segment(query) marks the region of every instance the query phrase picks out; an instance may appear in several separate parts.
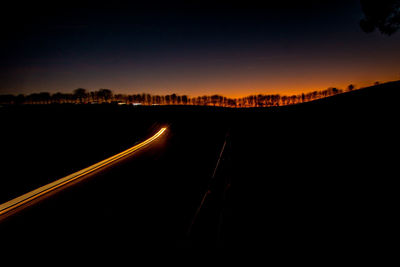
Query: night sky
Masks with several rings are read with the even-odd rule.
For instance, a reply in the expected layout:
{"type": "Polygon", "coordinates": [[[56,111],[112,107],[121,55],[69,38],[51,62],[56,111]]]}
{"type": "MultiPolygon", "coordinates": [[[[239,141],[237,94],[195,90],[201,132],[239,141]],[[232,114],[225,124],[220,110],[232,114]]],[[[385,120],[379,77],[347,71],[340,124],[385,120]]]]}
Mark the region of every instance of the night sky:
{"type": "Polygon", "coordinates": [[[192,4],[166,1],[162,4],[155,2],[142,4],[113,1],[108,3],[60,2],[51,6],[47,3],[7,4],[1,8],[6,15],[0,18],[2,34],[0,48],[0,94],[13,93],[52,92],[69,92],[81,86],[89,91],[107,87],[117,93],[186,94],[192,96],[208,94],[220,94],[231,97],[237,97],[261,93],[267,94],[272,93],[288,94],[326,89],[331,86],[343,88],[352,83],[359,87],[371,84],[376,81],[400,80],[400,32],[389,37],[377,32],[366,34],[358,26],[363,14],[358,0],[342,1],[299,1],[295,4],[287,1],[261,5],[246,1],[246,5],[229,2],[217,2],[198,1],[192,4]]]}

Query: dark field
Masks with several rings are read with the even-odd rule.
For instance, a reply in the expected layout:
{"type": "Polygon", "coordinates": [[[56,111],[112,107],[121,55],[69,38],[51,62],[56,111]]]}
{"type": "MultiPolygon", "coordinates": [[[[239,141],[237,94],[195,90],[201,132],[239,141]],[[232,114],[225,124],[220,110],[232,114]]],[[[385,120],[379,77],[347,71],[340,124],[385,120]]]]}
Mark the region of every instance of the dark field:
{"type": "Polygon", "coordinates": [[[137,107],[103,105],[93,106],[76,105],[4,107],[0,109],[2,124],[2,153],[0,203],[101,160],[129,147],[153,134],[163,125],[168,125],[168,132],[157,144],[27,209],[0,224],[6,242],[19,242],[23,240],[41,240],[45,244],[67,244],[71,241],[113,249],[132,246],[172,248],[201,246],[242,248],[251,247],[267,247],[275,250],[298,249],[329,249],[338,247],[349,250],[377,242],[388,234],[389,225],[393,223],[396,193],[394,185],[397,175],[398,129],[397,104],[399,83],[390,83],[295,106],[259,109],[231,109],[181,106],[137,107]],[[189,234],[187,233],[194,215],[207,188],[210,192],[189,234]],[[225,140],[225,149],[215,178],[210,180],[225,140]]]}

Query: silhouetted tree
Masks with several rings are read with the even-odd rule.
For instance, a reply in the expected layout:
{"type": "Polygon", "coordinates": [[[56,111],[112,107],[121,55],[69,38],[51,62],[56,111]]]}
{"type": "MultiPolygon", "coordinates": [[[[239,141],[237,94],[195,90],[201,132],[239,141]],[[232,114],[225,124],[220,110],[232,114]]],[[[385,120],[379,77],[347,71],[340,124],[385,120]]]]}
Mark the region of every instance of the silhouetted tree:
{"type": "Polygon", "coordinates": [[[109,89],[100,89],[97,94],[99,98],[103,100],[105,102],[107,102],[112,98],[113,94],[111,90],[109,89]]]}
{"type": "Polygon", "coordinates": [[[265,100],[266,96],[261,94],[260,94],[256,96],[256,105],[259,107],[263,107],[265,104],[265,100]]]}
{"type": "Polygon", "coordinates": [[[209,101],[209,98],[211,97],[204,95],[206,96],[202,96],[201,99],[201,105],[208,105],[209,101]]]}
{"type": "Polygon", "coordinates": [[[187,105],[188,103],[188,96],[187,95],[183,95],[182,98],[182,104],[187,105]]]}
{"type": "Polygon", "coordinates": [[[306,96],[303,92],[301,96],[301,101],[304,102],[305,102],[306,96]]]}
{"type": "Polygon", "coordinates": [[[15,98],[15,96],[11,94],[7,94],[5,95],[0,95],[0,104],[14,104],[15,98]]]}
{"type": "Polygon", "coordinates": [[[283,96],[281,97],[282,105],[287,105],[288,103],[288,97],[287,96],[283,96]]]}
{"type": "Polygon", "coordinates": [[[292,95],[291,97],[290,95],[290,100],[292,104],[296,104],[297,97],[295,96],[297,95],[292,95]]]}
{"type": "Polygon", "coordinates": [[[236,99],[228,99],[228,106],[233,107],[237,107],[238,100],[236,99]]]}
{"type": "Polygon", "coordinates": [[[367,33],[373,32],[377,28],[382,34],[391,35],[397,31],[400,26],[400,0],[360,0],[361,6],[364,13],[364,18],[360,22],[360,26],[363,31],[367,33]]]}
{"type": "Polygon", "coordinates": [[[145,94],[145,104],[150,105],[152,104],[152,98],[150,94],[145,94]]]}
{"type": "Polygon", "coordinates": [[[313,100],[318,99],[318,91],[314,91],[311,93],[311,97],[313,100]]]}
{"type": "Polygon", "coordinates": [[[59,92],[56,93],[51,96],[51,97],[54,103],[60,103],[58,104],[65,102],[66,100],[66,99],[65,95],[59,92]]]}
{"type": "MultiPolygon", "coordinates": [[[[121,101],[124,103],[139,103],[147,105],[156,104],[167,104],[165,105],[176,104],[209,105],[225,107],[258,107],[271,106],[288,105],[310,101],[337,94],[342,93],[344,90],[331,87],[325,90],[316,91],[289,96],[276,94],[262,95],[264,94],[252,95],[236,99],[232,99],[219,95],[214,95],[210,96],[206,95],[190,98],[186,95],[179,96],[175,94],[167,95],[153,95],[144,93],[132,95],[116,94],[114,96],[110,89],[100,89],[99,91],[89,92],[82,88],[75,89],[72,94],[56,93],[52,95],[46,92],[34,93],[27,96],[21,95],[17,97],[13,95],[0,95],[0,103],[6,104],[21,103],[38,104],[61,103],[75,103],[79,100],[82,104],[84,99],[90,101],[110,102],[110,100],[117,101],[121,101]]],[[[347,88],[349,92],[354,89],[354,85],[350,84],[347,88]]],[[[380,82],[375,82],[376,86],[380,82]]]]}
{"type": "Polygon", "coordinates": [[[38,99],[40,103],[41,101],[41,104],[49,104],[50,102],[50,98],[51,100],[50,94],[47,92],[42,92],[38,94],[38,99]]]}
{"type": "Polygon", "coordinates": [[[172,94],[171,97],[172,104],[175,105],[177,100],[177,95],[176,94],[172,94]]]}
{"type": "Polygon", "coordinates": [[[83,98],[84,100],[87,96],[87,94],[86,89],[82,88],[78,88],[74,90],[73,93],[76,99],[78,99],[80,103],[83,103],[83,98]]]}
{"type": "Polygon", "coordinates": [[[211,102],[213,106],[217,106],[216,105],[219,101],[219,96],[217,95],[212,95],[211,98],[211,102]]]}
{"type": "Polygon", "coordinates": [[[165,97],[165,101],[168,106],[170,103],[170,95],[166,95],[165,97]]]}
{"type": "Polygon", "coordinates": [[[155,96],[153,96],[152,104],[155,104],[160,105],[161,103],[161,96],[157,95],[155,96]]]}
{"type": "Polygon", "coordinates": [[[334,87],[331,87],[327,89],[327,94],[325,95],[330,96],[340,93],[340,90],[334,87]]]}
{"type": "Polygon", "coordinates": [[[94,101],[98,101],[96,92],[92,92],[94,91],[90,92],[90,95],[91,101],[96,102],[94,101]]]}

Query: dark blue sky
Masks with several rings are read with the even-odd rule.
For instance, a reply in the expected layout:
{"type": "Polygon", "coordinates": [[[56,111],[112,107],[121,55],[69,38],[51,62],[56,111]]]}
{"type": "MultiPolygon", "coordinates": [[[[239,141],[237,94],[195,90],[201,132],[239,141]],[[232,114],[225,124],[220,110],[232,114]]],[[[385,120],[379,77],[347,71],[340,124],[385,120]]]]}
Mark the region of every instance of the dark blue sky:
{"type": "Polygon", "coordinates": [[[1,44],[0,93],[27,93],[44,91],[57,92],[69,92],[78,87],[94,90],[101,88],[111,88],[114,92],[129,93],[147,92],[156,94],[175,93],[194,95],[217,93],[229,96],[240,96],[252,93],[286,93],[324,89],[330,86],[342,87],[352,83],[362,86],[377,80],[399,79],[400,39],[396,34],[390,37],[383,36],[378,33],[364,34],[358,24],[363,15],[358,1],[341,1],[298,1],[294,4],[288,1],[277,1],[273,4],[255,5],[251,1],[244,5],[225,2],[199,2],[195,4],[184,4],[177,2],[141,4],[114,1],[110,3],[58,3],[53,5],[32,3],[27,6],[9,4],[6,8],[8,16],[1,18],[2,40],[1,44]]]}

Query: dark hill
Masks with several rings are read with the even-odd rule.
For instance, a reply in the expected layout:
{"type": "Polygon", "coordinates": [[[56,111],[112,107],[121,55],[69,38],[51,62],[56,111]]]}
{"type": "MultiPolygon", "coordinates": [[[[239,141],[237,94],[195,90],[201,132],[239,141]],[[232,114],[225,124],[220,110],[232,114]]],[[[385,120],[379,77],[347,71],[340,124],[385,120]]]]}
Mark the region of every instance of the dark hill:
{"type": "Polygon", "coordinates": [[[398,105],[397,103],[400,95],[400,80],[364,88],[336,95],[322,99],[317,100],[307,103],[300,105],[303,106],[315,106],[315,105],[328,107],[333,105],[337,107],[346,107],[347,109],[351,109],[364,108],[365,110],[376,111],[376,108],[387,110],[391,109],[398,105]]]}
{"type": "MultiPolygon", "coordinates": [[[[94,149],[96,158],[100,152],[119,150],[121,145],[129,146],[136,136],[144,136],[146,127],[161,122],[169,125],[168,142],[159,149],[155,149],[114,168],[94,179],[70,189],[1,226],[11,235],[8,239],[19,243],[23,240],[43,240],[51,245],[81,243],[86,247],[117,248],[148,244],[159,247],[191,246],[214,247],[218,245],[234,248],[262,247],[267,253],[292,253],[298,251],[317,254],[323,251],[347,250],[353,252],[358,249],[385,243],[385,237],[391,237],[397,206],[397,157],[398,149],[397,108],[399,81],[358,90],[303,104],[275,108],[229,109],[213,107],[169,106],[150,107],[64,105],[22,106],[8,107],[2,110],[3,117],[8,117],[15,129],[25,120],[31,121],[29,129],[61,133],[52,140],[68,137],[69,141],[62,145],[71,149],[60,149],[71,166],[90,158],[82,152],[94,149]],[[93,137],[81,140],[70,131],[64,132],[65,122],[74,127],[78,121],[83,132],[88,133],[87,126],[94,131],[93,137]],[[186,233],[208,183],[212,192],[207,199],[188,237],[186,233]],[[209,182],[227,133],[226,147],[214,180],[209,182]],[[46,123],[53,120],[60,122],[60,126],[46,123]],[[50,231],[61,228],[69,230],[60,232],[50,231]],[[89,117],[93,124],[86,124],[89,117]]],[[[35,177],[29,169],[30,179],[35,177]]]]}
{"type": "MultiPolygon", "coordinates": [[[[248,109],[238,111],[232,118],[229,159],[221,176],[232,180],[228,200],[225,205],[224,226],[222,233],[224,246],[268,246],[274,249],[296,248],[302,249],[363,247],[382,240],[382,235],[388,234],[386,226],[393,223],[393,213],[395,209],[395,184],[397,169],[396,154],[398,150],[397,105],[400,88],[400,82],[392,82],[370,87],[303,104],[266,109],[248,109]]],[[[215,235],[215,231],[208,229],[199,236],[215,235]]]]}

